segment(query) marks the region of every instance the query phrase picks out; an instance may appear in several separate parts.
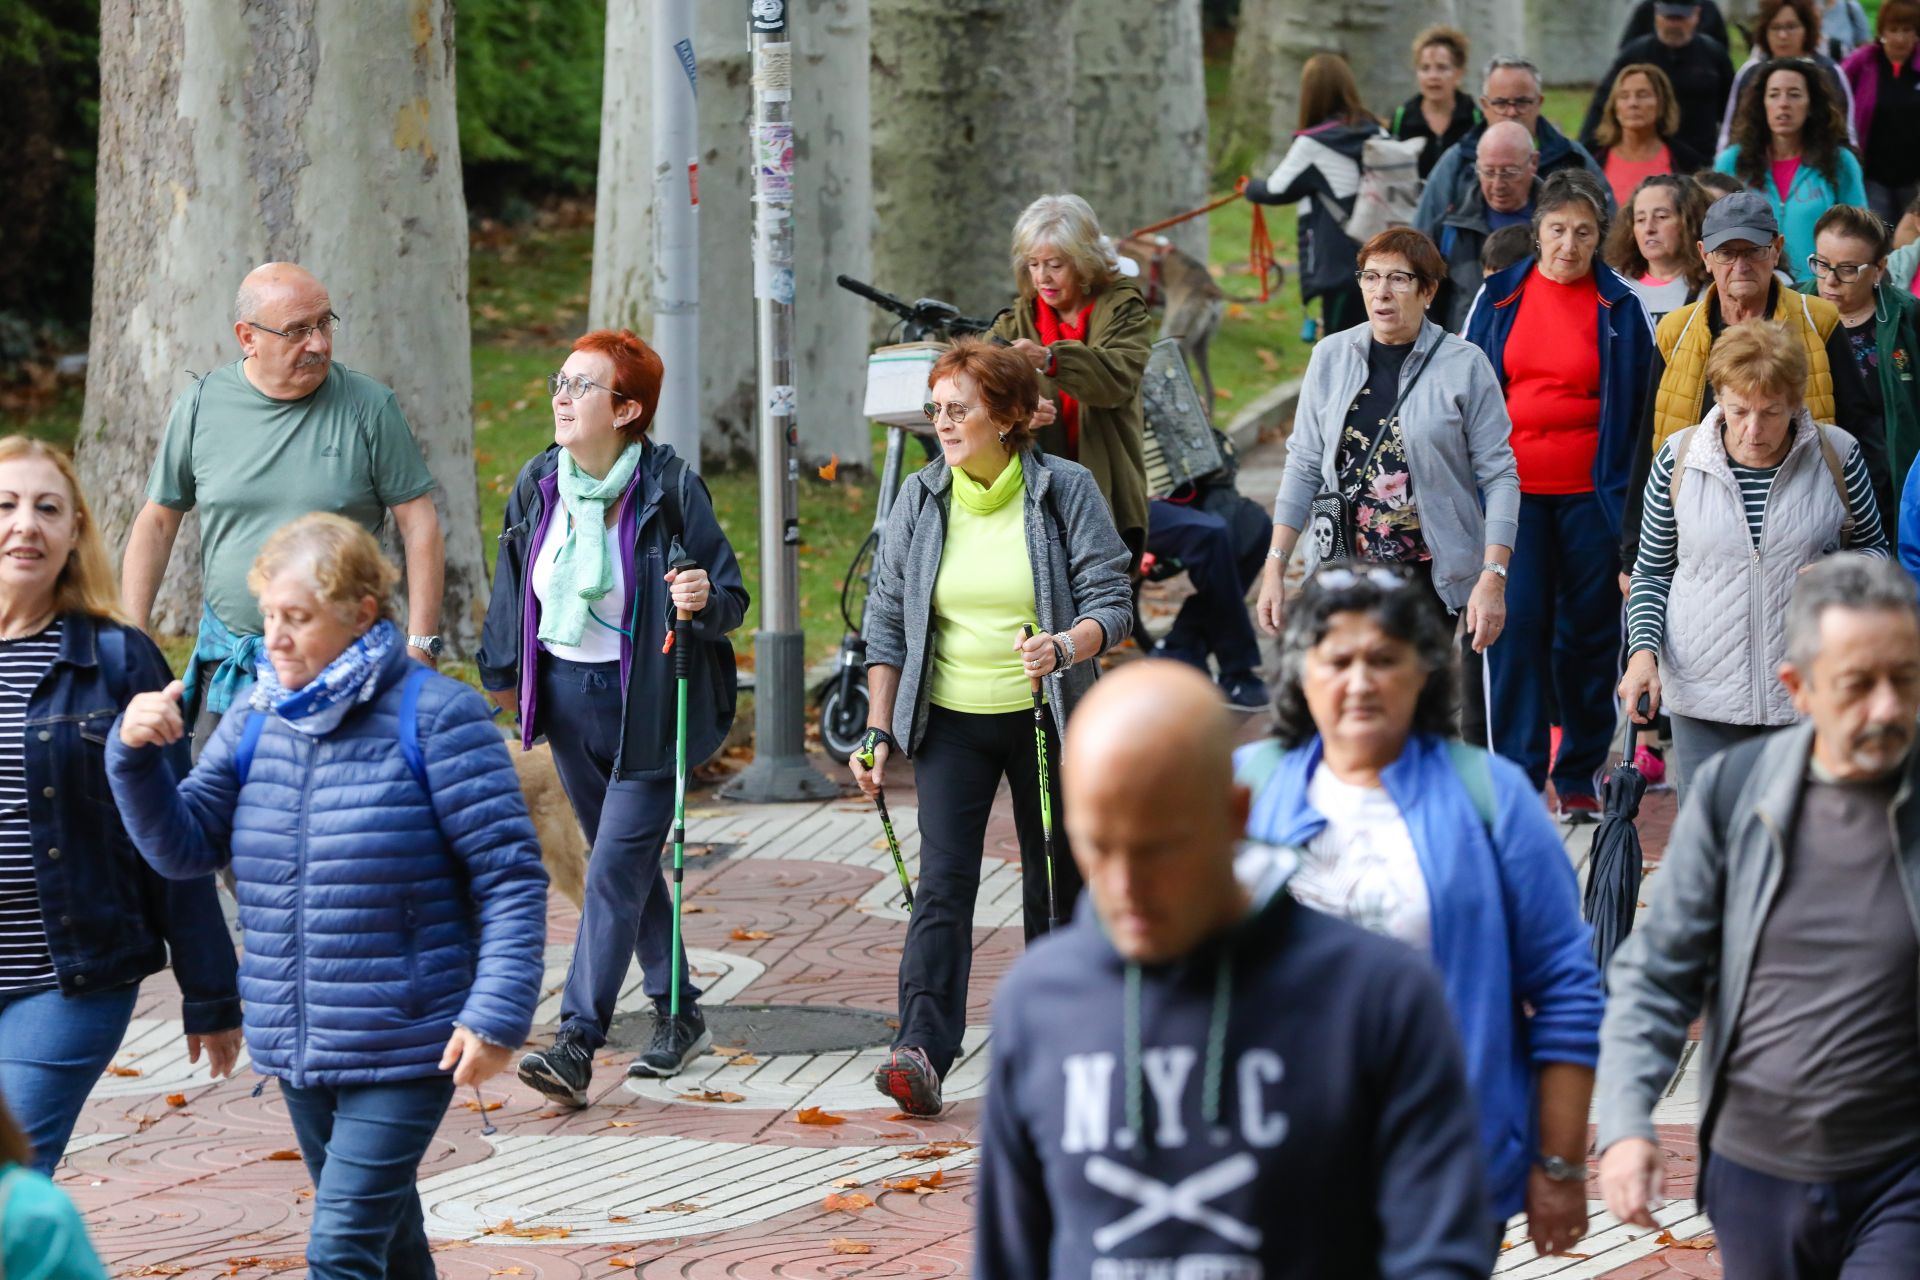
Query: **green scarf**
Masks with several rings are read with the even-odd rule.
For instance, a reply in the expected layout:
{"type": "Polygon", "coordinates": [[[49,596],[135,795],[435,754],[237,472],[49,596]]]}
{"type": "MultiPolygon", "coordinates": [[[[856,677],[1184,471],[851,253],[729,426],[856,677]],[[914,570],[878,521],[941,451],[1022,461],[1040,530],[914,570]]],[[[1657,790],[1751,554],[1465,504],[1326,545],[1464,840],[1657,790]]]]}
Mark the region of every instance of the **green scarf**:
{"type": "Polygon", "coordinates": [[[643,445],[634,443],[627,445],[604,479],[596,480],[581,469],[571,453],[561,448],[557,474],[558,492],[565,506],[568,523],[566,538],[554,560],[549,595],[542,612],[537,638],[545,643],[577,647],[583,638],[591,602],[602,599],[612,590],[614,567],[606,554],[604,533],[607,507],[626,491],[642,458],[643,445]]]}
{"type": "Polygon", "coordinates": [[[1025,489],[1021,456],[1016,453],[991,486],[983,485],[963,470],[956,468],[952,470],[952,483],[955,500],[970,513],[983,516],[996,512],[1025,489]]]}

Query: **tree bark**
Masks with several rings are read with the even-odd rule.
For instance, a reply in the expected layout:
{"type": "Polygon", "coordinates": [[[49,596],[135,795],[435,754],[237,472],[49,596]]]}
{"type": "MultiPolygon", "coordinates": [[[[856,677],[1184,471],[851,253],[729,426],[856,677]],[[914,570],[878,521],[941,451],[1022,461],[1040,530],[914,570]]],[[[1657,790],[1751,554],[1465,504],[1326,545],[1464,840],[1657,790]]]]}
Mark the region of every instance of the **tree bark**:
{"type": "Polygon", "coordinates": [[[650,0],[607,0],[600,148],[595,195],[595,234],[588,322],[592,328],[625,328],[644,335],[650,333],[653,306],[652,259],[653,252],[651,107],[650,0]]]}
{"type": "MultiPolygon", "coordinates": [[[[1457,0],[1457,26],[1469,36],[1472,47],[1470,65],[1461,83],[1462,90],[1477,98],[1480,94],[1486,63],[1495,55],[1528,56],[1528,36],[1525,9],[1526,0],[1457,0]]],[[[1617,29],[1605,36],[1596,48],[1607,51],[1600,68],[1611,58],[1611,51],[1618,36],[1617,29]]],[[[1587,74],[1597,74],[1599,67],[1594,67],[1587,74]]]]}
{"type": "Polygon", "coordinates": [[[1548,86],[1592,84],[1610,61],[1620,32],[1624,29],[1632,7],[1630,0],[1589,0],[1585,3],[1569,4],[1561,0],[1524,0],[1525,44],[1548,86]]]}
{"type": "MultiPolygon", "coordinates": [[[[1145,6],[1130,0],[1077,0],[1074,47],[1077,191],[1092,204],[1106,232],[1117,239],[1132,229],[1205,204],[1208,191],[1206,96],[1203,71],[1200,0],[1173,0],[1145,6]]],[[[1179,248],[1204,263],[1207,259],[1207,220],[1203,217],[1179,225],[1163,233],[1179,248]]]]}
{"type": "Polygon", "coordinates": [[[1306,61],[1323,52],[1343,55],[1352,68],[1364,103],[1383,118],[1416,90],[1410,50],[1413,37],[1428,24],[1452,21],[1455,15],[1454,0],[1433,0],[1418,6],[1395,0],[1348,0],[1333,8],[1308,0],[1254,0],[1243,7],[1233,66],[1230,145],[1247,173],[1263,174],[1272,170],[1298,127],[1299,83],[1306,61]],[[1260,117],[1263,94],[1266,112],[1263,129],[1260,117]]]}
{"type": "MultiPolygon", "coordinates": [[[[345,7],[309,0],[104,0],[94,300],[87,391],[76,457],[108,544],[119,547],[144,500],[145,484],[171,402],[196,374],[238,357],[230,305],[243,274],[263,260],[298,261],[322,280],[345,324],[335,343],[335,358],[393,387],[439,486],[435,495],[448,547],[442,630],[455,654],[469,653],[477,640],[488,588],[481,558],[472,440],[466,215],[455,124],[453,0],[376,0],[345,7]]],[[[157,632],[192,632],[198,615],[198,538],[189,520],[152,617],[157,632]]]]}
{"type": "Polygon", "coordinates": [[[1074,189],[1072,0],[872,0],[873,42],[872,122],[875,201],[874,267],[878,287],[909,298],[928,295],[946,298],[970,314],[989,316],[1009,303],[1015,289],[1009,249],[1014,222],[1025,206],[1040,195],[1074,189]]]}
{"type": "Polygon", "coordinates": [[[748,176],[752,108],[747,5],[703,0],[696,19],[700,150],[701,358],[703,450],[710,465],[749,464],[757,455],[755,401],[757,378],[751,247],[751,189],[748,176]]]}
{"type": "Polygon", "coordinates": [[[870,97],[871,30],[869,0],[798,0],[791,15],[794,45],[796,346],[800,453],[804,463],[815,466],[837,455],[843,466],[864,469],[871,466],[871,429],[863,410],[871,306],[834,283],[840,273],[864,280],[872,276],[874,216],[870,97]]]}

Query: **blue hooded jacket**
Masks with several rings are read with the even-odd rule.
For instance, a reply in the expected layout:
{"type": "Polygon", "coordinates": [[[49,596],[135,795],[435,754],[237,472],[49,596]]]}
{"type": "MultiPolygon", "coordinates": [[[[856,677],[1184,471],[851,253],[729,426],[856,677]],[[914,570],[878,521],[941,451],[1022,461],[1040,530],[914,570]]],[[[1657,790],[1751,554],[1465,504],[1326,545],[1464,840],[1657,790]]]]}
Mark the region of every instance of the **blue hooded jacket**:
{"type": "MultiPolygon", "coordinates": [[[[1416,733],[1381,779],[1407,824],[1431,902],[1431,952],[1465,1050],[1469,1083],[1477,1099],[1493,1209],[1502,1220],[1523,1209],[1527,1179],[1538,1145],[1534,1081],[1538,1068],[1553,1063],[1596,1065],[1604,998],[1574,871],[1547,811],[1519,766],[1488,755],[1493,787],[1492,822],[1483,821],[1443,739],[1416,733]]],[[[1303,847],[1327,825],[1307,799],[1308,785],[1322,758],[1318,736],[1285,753],[1252,803],[1248,836],[1274,845],[1303,847]]],[[[1237,760],[1260,746],[1242,747],[1237,760]]]]}
{"type": "MultiPolygon", "coordinates": [[[[1644,306],[1629,281],[1596,259],[1594,266],[1599,303],[1600,389],[1599,443],[1592,470],[1595,492],[1618,539],[1633,469],[1635,443],[1649,386],[1649,373],[1655,348],[1653,327],[1644,306]]],[[[1503,352],[1536,259],[1529,257],[1486,279],[1468,314],[1463,336],[1486,354],[1504,390],[1507,381],[1503,352]]]]}
{"type": "Polygon", "coordinates": [[[378,692],[324,736],[311,738],[267,712],[243,782],[235,755],[250,715],[226,715],[188,776],[180,782],[162,749],[126,747],[115,725],[108,739],[107,776],[133,842],[148,862],[169,879],[201,876],[232,862],[244,939],[239,981],[248,1051],[257,1070],[300,1087],[388,1082],[440,1075],[439,1059],[456,1024],[491,1044],[518,1047],[530,1028],[542,980],[547,880],[535,835],[507,749],[479,694],[451,677],[432,675],[417,691],[418,744],[428,788],[424,790],[400,748],[399,719],[411,659],[397,647],[387,658],[378,692]]]}

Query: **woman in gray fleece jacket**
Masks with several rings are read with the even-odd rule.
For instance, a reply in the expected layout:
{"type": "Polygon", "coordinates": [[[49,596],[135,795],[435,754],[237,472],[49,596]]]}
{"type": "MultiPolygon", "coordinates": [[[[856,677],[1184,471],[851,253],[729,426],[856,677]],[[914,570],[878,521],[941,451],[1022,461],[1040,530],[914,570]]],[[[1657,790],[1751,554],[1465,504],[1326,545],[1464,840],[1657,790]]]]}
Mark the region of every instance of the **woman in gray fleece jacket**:
{"type": "Polygon", "coordinates": [[[906,481],[888,517],[875,560],[865,621],[871,728],[850,763],[855,781],[871,796],[879,791],[890,751],[902,750],[915,761],[921,869],[899,972],[900,1028],[875,1085],[910,1115],[935,1115],[942,1109],[940,1083],[962,1046],[972,945],[971,929],[989,815],[1002,777],[1009,783],[1021,853],[1025,931],[1029,940],[1069,914],[1081,883],[1066,845],[1058,798],[1052,798],[1053,858],[1046,857],[1035,733],[1044,734],[1048,758],[1056,768],[1067,716],[1097,675],[1096,656],[1128,635],[1132,622],[1129,555],[1095,479],[1086,468],[1031,448],[1040,385],[1032,364],[1011,350],[963,339],[935,363],[928,408],[943,454],[906,481]],[[1040,682],[1051,711],[1036,725],[1029,688],[1040,682]]]}
{"type": "MultiPolygon", "coordinates": [[[[1326,338],[1314,348],[1300,394],[1274,513],[1273,536],[1259,597],[1258,622],[1276,636],[1284,626],[1286,567],[1320,494],[1340,492],[1351,517],[1345,536],[1355,560],[1426,564],[1433,597],[1449,616],[1463,616],[1463,639],[1481,653],[1498,638],[1504,625],[1506,568],[1517,529],[1519,483],[1509,439],[1510,422],[1499,382],[1482,351],[1426,318],[1447,266],[1429,238],[1412,228],[1393,228],[1374,237],[1360,252],[1358,277],[1368,322],[1326,338]]],[[[1307,542],[1305,569],[1309,574],[1328,553],[1333,532],[1324,520],[1307,542]]],[[[1469,737],[1480,737],[1479,697],[1465,697],[1469,737]]],[[[1478,663],[1468,662],[1464,673],[1468,688],[1477,694],[1478,663]]]]}

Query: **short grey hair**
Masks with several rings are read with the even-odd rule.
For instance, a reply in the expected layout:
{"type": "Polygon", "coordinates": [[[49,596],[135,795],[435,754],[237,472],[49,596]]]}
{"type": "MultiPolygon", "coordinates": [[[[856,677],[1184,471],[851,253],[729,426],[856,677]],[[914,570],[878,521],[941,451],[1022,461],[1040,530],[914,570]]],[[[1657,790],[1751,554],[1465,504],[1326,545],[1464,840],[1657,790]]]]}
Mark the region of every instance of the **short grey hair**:
{"type": "Polygon", "coordinates": [[[1576,167],[1555,171],[1543,182],[1532,219],[1532,227],[1537,247],[1540,228],[1543,220],[1549,214],[1570,206],[1585,204],[1597,222],[1596,244],[1605,242],[1609,227],[1608,198],[1599,181],[1591,172],[1583,168],[1576,167]]]}
{"type": "Polygon", "coordinates": [[[1521,56],[1508,54],[1495,54],[1487,62],[1483,76],[1483,92],[1485,83],[1496,71],[1504,69],[1514,69],[1526,71],[1533,79],[1536,91],[1542,91],[1544,87],[1543,76],[1536,64],[1521,56]]]}
{"type": "Polygon", "coordinates": [[[1820,624],[1826,611],[1835,606],[1857,611],[1880,611],[1902,613],[1920,623],[1920,599],[1914,579],[1894,561],[1847,552],[1822,559],[1798,577],[1786,613],[1787,659],[1804,671],[1820,653],[1820,624]]]}
{"type": "Polygon", "coordinates": [[[259,312],[260,301],[258,292],[244,280],[236,292],[234,304],[234,320],[239,323],[249,323],[259,312]]]}
{"type": "Polygon", "coordinates": [[[1032,298],[1035,292],[1025,264],[1035,249],[1049,245],[1070,263],[1082,288],[1090,297],[1114,282],[1115,268],[1103,245],[1099,222],[1087,200],[1071,193],[1040,196],[1027,207],[1016,222],[1012,238],[1011,260],[1021,298],[1032,298]]]}

